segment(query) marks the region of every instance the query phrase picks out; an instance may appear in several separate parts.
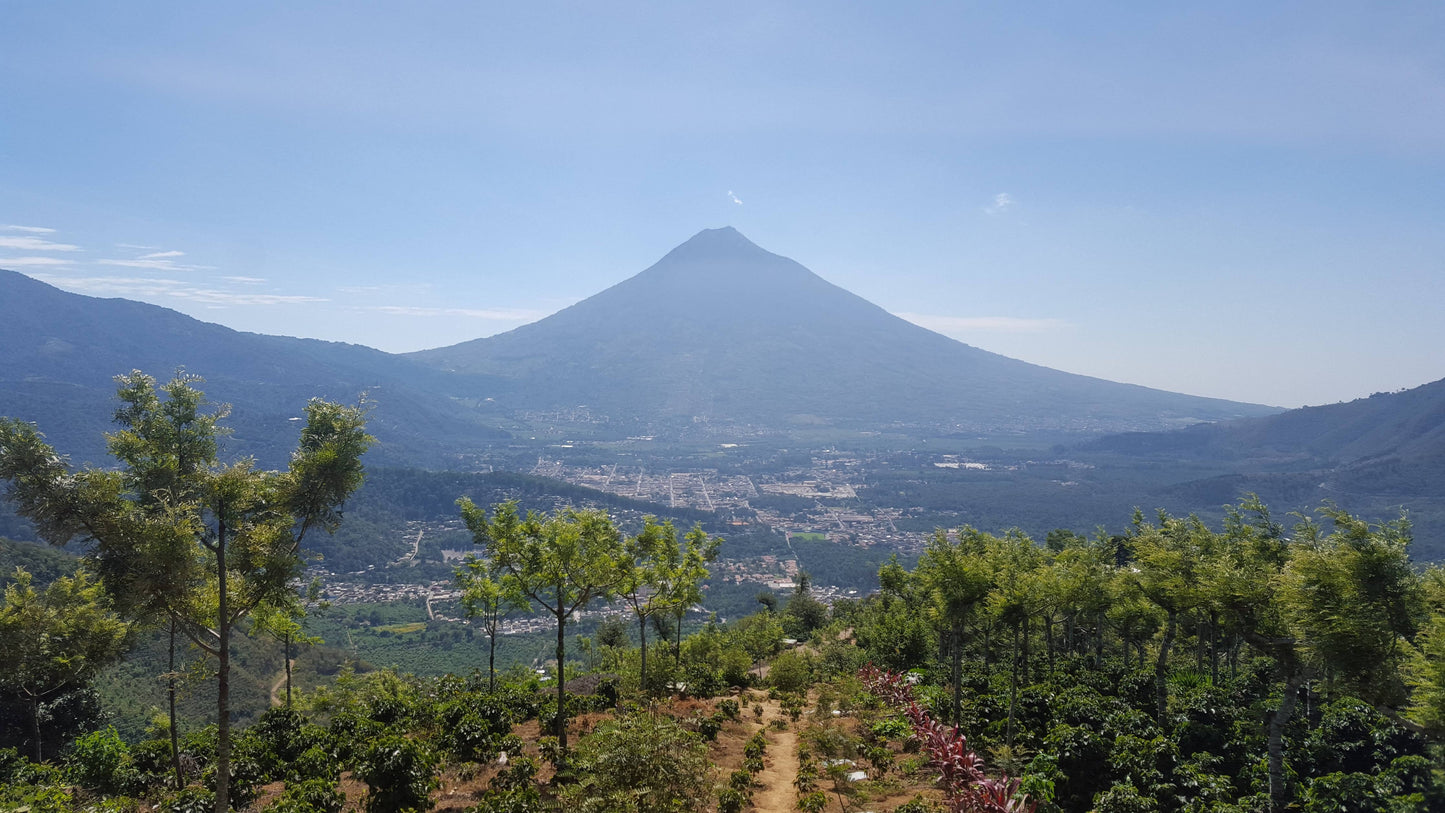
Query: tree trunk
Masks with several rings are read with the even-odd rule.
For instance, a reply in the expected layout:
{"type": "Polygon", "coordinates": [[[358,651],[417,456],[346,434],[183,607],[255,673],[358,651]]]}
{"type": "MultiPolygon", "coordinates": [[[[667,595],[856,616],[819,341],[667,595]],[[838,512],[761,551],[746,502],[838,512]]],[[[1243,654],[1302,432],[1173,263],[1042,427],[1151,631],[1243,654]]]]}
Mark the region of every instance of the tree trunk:
{"type": "Polygon", "coordinates": [[[495,692],[495,647],[497,631],[494,629],[489,636],[489,679],[488,690],[489,694],[495,692]]]}
{"type": "Polygon", "coordinates": [[[182,771],[179,749],[179,744],[176,703],[176,671],[175,662],[176,622],[173,616],[170,620],[169,639],[168,682],[168,697],[172,766],[178,791],[184,787],[184,777],[182,771]]]}
{"type": "Polygon", "coordinates": [[[1219,681],[1219,655],[1218,646],[1219,640],[1217,619],[1211,613],[1210,626],[1210,664],[1211,684],[1217,686],[1219,681]]]}
{"type": "MultiPolygon", "coordinates": [[[[1013,733],[1017,695],[1020,675],[1020,669],[1023,653],[1020,646],[1020,638],[1023,625],[1015,625],[1013,667],[1011,676],[1009,709],[1006,728],[1006,744],[1011,746],[1013,741],[1013,733]]],[[[1025,640],[1023,647],[1027,647],[1026,636],[1023,636],[1025,640]]]]}
{"type": "Polygon", "coordinates": [[[640,674],[640,687],[645,696],[648,690],[646,679],[646,616],[639,615],[639,622],[641,663],[640,674]]]}
{"type": "MultiPolygon", "coordinates": [[[[229,655],[230,627],[228,593],[228,570],[226,564],[226,528],[224,519],[218,519],[217,549],[218,631],[218,686],[217,719],[218,728],[216,766],[216,813],[229,813],[230,730],[229,707],[229,655]]],[[[219,513],[225,509],[222,502],[219,513]]]]}
{"type": "Polygon", "coordinates": [[[962,657],[961,644],[961,636],[956,624],[950,631],[951,665],[951,676],[953,687],[953,722],[955,726],[961,725],[961,661],[962,657]]]}
{"type": "Polygon", "coordinates": [[[1021,672],[1023,683],[1029,683],[1030,642],[1030,621],[1027,614],[1021,623],[1022,631],[1022,644],[1020,650],[1019,634],[1016,629],[1015,638],[1016,659],[1021,656],[1021,672]]]}
{"type": "Polygon", "coordinates": [[[991,675],[991,625],[983,624],[983,656],[985,671],[991,675]]]}
{"type": "Polygon", "coordinates": [[[40,722],[40,702],[38,697],[31,697],[32,719],[34,746],[34,759],[37,765],[44,761],[43,755],[41,725],[40,722]]]}
{"type": "Polygon", "coordinates": [[[290,709],[292,705],[292,636],[290,630],[286,633],[284,650],[285,664],[286,700],[286,708],[290,709]]]}
{"type": "MultiPolygon", "coordinates": [[[[557,736],[561,753],[565,754],[567,746],[567,724],[565,702],[565,616],[559,613],[557,617],[558,625],[556,648],[557,670],[557,699],[558,703],[557,716],[557,736]]],[[[562,596],[562,590],[559,585],[558,596],[562,596]]]]}
{"type": "Polygon", "coordinates": [[[1156,663],[1155,675],[1157,708],[1157,715],[1156,719],[1161,728],[1165,728],[1168,695],[1167,676],[1168,659],[1173,640],[1176,632],[1177,618],[1177,611],[1168,609],[1167,622],[1158,657],[1156,663]]]}
{"type": "Polygon", "coordinates": [[[1278,710],[1271,716],[1268,727],[1268,762],[1270,807],[1271,813],[1284,810],[1288,804],[1288,791],[1283,762],[1283,733],[1293,713],[1302,680],[1301,671],[1292,653],[1281,657],[1281,662],[1287,669],[1284,691],[1278,710]]]}
{"type": "Polygon", "coordinates": [[[1044,617],[1045,626],[1046,652],[1048,670],[1051,677],[1054,673],[1055,647],[1053,628],[1053,618],[1051,614],[1044,617]]]}

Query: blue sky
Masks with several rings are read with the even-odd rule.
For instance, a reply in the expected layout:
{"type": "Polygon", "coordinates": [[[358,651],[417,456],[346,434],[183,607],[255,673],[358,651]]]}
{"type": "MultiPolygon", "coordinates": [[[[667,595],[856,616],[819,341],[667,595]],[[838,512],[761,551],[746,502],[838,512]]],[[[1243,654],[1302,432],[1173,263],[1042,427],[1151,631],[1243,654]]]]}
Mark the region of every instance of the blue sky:
{"type": "Polygon", "coordinates": [[[637,272],[700,229],[726,225],[896,313],[977,346],[1061,369],[1179,391],[1291,406],[1344,400],[1445,378],[1445,4],[1297,3],[618,3],[0,3],[0,264],[73,291],[146,300],[240,329],[349,341],[401,352],[489,335],[541,317],[637,272]]]}

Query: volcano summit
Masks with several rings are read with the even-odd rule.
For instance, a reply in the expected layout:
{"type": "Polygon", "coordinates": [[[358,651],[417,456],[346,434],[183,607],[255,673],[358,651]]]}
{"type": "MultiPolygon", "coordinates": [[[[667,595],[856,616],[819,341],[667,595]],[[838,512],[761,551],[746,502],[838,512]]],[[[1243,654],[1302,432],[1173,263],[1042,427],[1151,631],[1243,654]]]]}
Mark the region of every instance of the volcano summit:
{"type": "Polygon", "coordinates": [[[807,426],[852,430],[892,428],[979,433],[1089,433],[1158,429],[1276,412],[1267,407],[1179,394],[1066,373],[987,352],[912,324],[827,281],[796,262],[760,248],[731,227],[702,231],[641,273],[542,320],[499,335],[412,354],[418,361],[464,375],[486,375],[494,384],[496,405],[527,410],[587,409],[590,414],[656,431],[702,425],[780,429],[807,426]]]}

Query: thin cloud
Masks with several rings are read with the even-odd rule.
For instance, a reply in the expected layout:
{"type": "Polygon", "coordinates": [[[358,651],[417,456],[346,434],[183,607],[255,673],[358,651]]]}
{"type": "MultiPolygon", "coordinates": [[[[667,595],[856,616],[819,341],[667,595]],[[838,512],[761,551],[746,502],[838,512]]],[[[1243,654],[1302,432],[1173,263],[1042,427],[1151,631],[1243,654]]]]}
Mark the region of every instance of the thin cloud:
{"type": "Polygon", "coordinates": [[[1000,193],[994,196],[992,203],[983,210],[986,214],[993,215],[1001,214],[1013,207],[1017,202],[1007,193],[1000,193]]]}
{"type": "MultiPolygon", "coordinates": [[[[148,259],[143,257],[136,259],[101,259],[96,262],[102,265],[155,270],[185,272],[203,270],[213,270],[214,266],[183,264],[177,263],[171,259],[148,259]]],[[[167,251],[164,255],[170,255],[167,251]]]]}
{"type": "Polygon", "coordinates": [[[267,281],[265,278],[261,278],[242,276],[222,276],[221,279],[240,284],[245,284],[250,285],[263,283],[267,281]]]}
{"type": "Polygon", "coordinates": [[[171,298],[218,306],[265,306],[329,302],[327,298],[308,296],[234,292],[194,286],[179,280],[156,278],[93,277],[79,278],[35,275],[38,279],[69,291],[94,295],[109,295],[130,298],[171,298]]]}
{"type": "Polygon", "coordinates": [[[52,257],[15,257],[11,258],[0,258],[0,267],[46,267],[61,266],[73,264],[71,260],[52,257]]]}
{"type": "Polygon", "coordinates": [[[17,231],[32,234],[53,234],[57,230],[52,228],[9,224],[7,225],[0,225],[0,230],[7,231],[17,231]]]}
{"type": "Polygon", "coordinates": [[[998,316],[964,317],[910,313],[896,313],[899,317],[922,327],[947,335],[968,334],[984,332],[1019,333],[1040,333],[1061,330],[1072,326],[1067,321],[1049,318],[1023,318],[998,316]]]}
{"type": "Polygon", "coordinates": [[[728,198],[734,203],[738,205],[743,205],[743,201],[736,196],[732,190],[729,190],[727,193],[728,198]]]}
{"type": "Polygon", "coordinates": [[[169,250],[150,253],[143,255],[140,259],[146,260],[153,259],[171,258],[184,256],[185,252],[177,250],[169,250]]]}
{"type": "Polygon", "coordinates": [[[365,309],[394,315],[428,317],[447,316],[457,316],[496,321],[533,321],[545,317],[548,313],[530,309],[478,309],[399,306],[374,306],[365,309]]]}
{"type": "Polygon", "coordinates": [[[80,246],[52,242],[41,238],[30,236],[0,236],[0,248],[5,248],[32,251],[60,251],[65,252],[80,251],[80,246]]]}

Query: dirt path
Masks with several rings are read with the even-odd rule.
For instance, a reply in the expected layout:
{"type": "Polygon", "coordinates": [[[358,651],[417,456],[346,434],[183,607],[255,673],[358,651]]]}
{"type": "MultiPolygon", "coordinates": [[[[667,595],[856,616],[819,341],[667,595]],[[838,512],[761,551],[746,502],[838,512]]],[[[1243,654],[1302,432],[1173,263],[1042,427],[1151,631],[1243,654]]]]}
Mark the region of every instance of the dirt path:
{"type": "MultiPolygon", "coordinates": [[[[278,707],[284,704],[284,697],[281,695],[285,685],[286,677],[286,671],[284,663],[271,689],[270,700],[272,707],[278,707]]],[[[293,659],[291,663],[294,670],[295,659],[293,659]]]]}
{"type": "MultiPolygon", "coordinates": [[[[796,808],[796,790],[793,784],[798,775],[797,736],[791,726],[783,731],[768,731],[768,745],[765,755],[764,770],[755,776],[761,787],[754,793],[753,802],[754,809],[760,813],[790,813],[796,808]]],[[[775,719],[788,720],[777,701],[767,701],[764,705],[765,712],[763,720],[764,725],[775,719]]]]}

